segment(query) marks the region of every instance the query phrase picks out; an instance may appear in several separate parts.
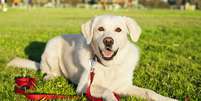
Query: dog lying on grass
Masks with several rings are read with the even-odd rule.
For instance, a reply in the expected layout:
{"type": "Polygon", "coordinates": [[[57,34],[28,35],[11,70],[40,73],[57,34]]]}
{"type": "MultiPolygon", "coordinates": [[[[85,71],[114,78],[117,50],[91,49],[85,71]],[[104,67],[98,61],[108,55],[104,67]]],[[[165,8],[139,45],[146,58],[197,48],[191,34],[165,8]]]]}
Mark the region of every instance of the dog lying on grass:
{"type": "Polygon", "coordinates": [[[133,72],[137,63],[139,59],[139,55],[138,48],[134,44],[129,41],[127,36],[130,35],[131,40],[135,42],[139,39],[141,33],[141,29],[137,23],[129,17],[108,15],[101,15],[93,18],[81,26],[82,34],[72,35],[62,35],[52,39],[48,42],[44,52],[42,55],[40,64],[33,61],[24,59],[18,58],[13,59],[8,65],[13,66],[24,68],[28,68],[37,70],[41,70],[42,72],[48,74],[43,78],[47,80],[59,76],[63,76],[67,78],[74,83],[78,85],[76,92],[79,94],[85,93],[89,79],[89,75],[92,67],[96,69],[94,71],[95,75],[90,89],[92,96],[97,97],[101,97],[107,101],[118,101],[113,93],[114,92],[122,96],[135,96],[143,98],[148,100],[161,101],[176,101],[176,100],[160,95],[151,90],[135,86],[132,84],[133,76],[133,72]],[[91,60],[95,61],[94,65],[91,65],[91,60]]]}

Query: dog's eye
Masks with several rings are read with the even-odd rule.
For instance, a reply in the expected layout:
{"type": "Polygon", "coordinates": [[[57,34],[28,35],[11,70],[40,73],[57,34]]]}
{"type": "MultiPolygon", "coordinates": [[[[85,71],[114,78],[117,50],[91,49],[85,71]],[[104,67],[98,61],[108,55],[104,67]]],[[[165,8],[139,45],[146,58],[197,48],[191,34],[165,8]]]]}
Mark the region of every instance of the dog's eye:
{"type": "Polygon", "coordinates": [[[99,27],[98,30],[100,31],[104,31],[104,28],[103,27],[99,27]]]}
{"type": "Polygon", "coordinates": [[[117,32],[121,32],[121,28],[118,27],[114,30],[117,32]]]}

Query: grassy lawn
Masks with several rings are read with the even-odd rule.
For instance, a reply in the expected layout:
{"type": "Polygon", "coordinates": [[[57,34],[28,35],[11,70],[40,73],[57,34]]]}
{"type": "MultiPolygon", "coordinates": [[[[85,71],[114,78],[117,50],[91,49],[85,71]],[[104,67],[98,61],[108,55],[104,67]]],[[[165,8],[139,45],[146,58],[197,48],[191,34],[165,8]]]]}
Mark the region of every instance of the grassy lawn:
{"type": "MultiPolygon", "coordinates": [[[[133,84],[142,87],[151,89],[162,95],[176,98],[182,101],[188,95],[192,101],[201,101],[201,12],[199,11],[192,12],[184,11],[162,10],[129,10],[109,11],[82,9],[45,9],[39,8],[29,11],[22,9],[9,9],[9,11],[5,13],[0,12],[0,101],[21,101],[26,100],[24,96],[14,94],[14,78],[25,76],[37,78],[38,82],[36,90],[37,93],[52,93],[70,95],[75,95],[76,86],[72,84],[63,77],[59,77],[53,80],[47,81],[43,81],[42,79],[44,75],[40,72],[33,71],[29,70],[6,67],[6,65],[13,57],[23,57],[32,59],[36,61],[40,61],[40,57],[47,41],[55,36],[69,33],[71,34],[76,33],[80,33],[80,25],[95,15],[104,14],[112,14],[128,16],[135,18],[142,28],[143,32],[140,40],[136,43],[139,47],[141,51],[141,58],[134,75],[133,84]]],[[[124,101],[137,101],[140,100],[133,97],[126,97],[121,100],[124,101]]],[[[81,100],[86,100],[84,96],[81,100]]]]}

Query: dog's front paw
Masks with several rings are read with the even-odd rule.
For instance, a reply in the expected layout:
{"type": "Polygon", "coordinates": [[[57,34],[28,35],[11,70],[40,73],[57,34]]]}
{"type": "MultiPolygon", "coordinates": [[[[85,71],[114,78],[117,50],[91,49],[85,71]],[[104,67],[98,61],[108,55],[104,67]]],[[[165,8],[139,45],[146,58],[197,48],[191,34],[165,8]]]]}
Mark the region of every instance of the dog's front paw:
{"type": "Polygon", "coordinates": [[[119,101],[115,98],[117,97],[111,96],[107,96],[109,97],[104,97],[103,100],[106,101],[119,101]]]}
{"type": "Polygon", "coordinates": [[[167,97],[162,96],[162,97],[155,98],[148,100],[151,101],[178,101],[178,100],[167,97]]]}
{"type": "Polygon", "coordinates": [[[113,92],[109,91],[111,90],[106,90],[103,95],[103,100],[106,101],[118,101],[118,99],[114,96],[113,92]]]}
{"type": "Polygon", "coordinates": [[[146,92],[146,99],[149,101],[178,101],[178,100],[167,97],[160,95],[152,91],[148,92],[150,93],[146,92]]]}

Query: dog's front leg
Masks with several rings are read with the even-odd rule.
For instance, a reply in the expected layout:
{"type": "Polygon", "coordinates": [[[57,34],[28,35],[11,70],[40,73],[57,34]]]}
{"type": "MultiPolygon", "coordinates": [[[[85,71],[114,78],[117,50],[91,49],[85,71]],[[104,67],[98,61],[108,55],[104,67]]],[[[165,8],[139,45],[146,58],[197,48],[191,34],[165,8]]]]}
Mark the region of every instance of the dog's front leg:
{"type": "Polygon", "coordinates": [[[148,89],[142,88],[132,85],[131,85],[127,87],[126,87],[123,89],[122,90],[120,93],[123,95],[131,96],[135,96],[140,97],[146,99],[150,101],[177,101],[177,100],[169,98],[170,97],[166,97],[156,93],[156,92],[153,91],[148,89]]]}
{"type": "Polygon", "coordinates": [[[91,88],[91,90],[92,96],[97,97],[97,98],[102,97],[104,101],[118,101],[118,99],[117,99],[112,91],[108,89],[101,86],[96,85],[92,85],[91,88]]]}
{"type": "Polygon", "coordinates": [[[84,70],[80,78],[76,91],[77,94],[80,95],[84,93],[85,93],[88,80],[89,76],[88,78],[89,70],[84,70]]]}
{"type": "MultiPolygon", "coordinates": [[[[97,97],[101,97],[105,100],[103,101],[118,101],[114,95],[113,92],[108,89],[105,88],[100,86],[94,85],[92,85],[91,88],[92,96],[97,97]]],[[[88,75],[90,71],[85,70],[82,74],[82,75],[78,84],[76,91],[77,94],[80,95],[84,93],[85,93],[88,81],[88,77],[89,79],[88,75]]]]}

